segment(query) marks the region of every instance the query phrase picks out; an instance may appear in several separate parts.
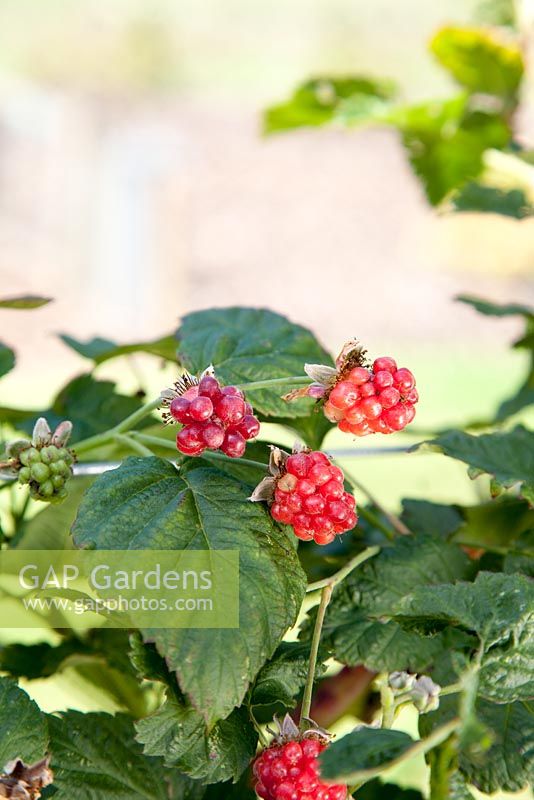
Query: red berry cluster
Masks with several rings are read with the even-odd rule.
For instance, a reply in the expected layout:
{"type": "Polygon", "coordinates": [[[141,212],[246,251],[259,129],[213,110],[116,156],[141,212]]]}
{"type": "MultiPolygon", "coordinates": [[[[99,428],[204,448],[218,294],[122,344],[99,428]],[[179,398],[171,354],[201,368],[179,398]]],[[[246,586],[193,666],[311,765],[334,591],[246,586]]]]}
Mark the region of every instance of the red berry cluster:
{"type": "Polygon", "coordinates": [[[359,436],[363,436],[373,433],[389,434],[404,428],[412,421],[415,415],[414,405],[419,399],[413,374],[406,368],[398,369],[395,360],[389,357],[382,357],[375,360],[371,369],[364,366],[356,366],[342,374],[328,395],[324,407],[325,416],[332,422],[337,422],[340,430],[359,436]]]}
{"type": "Polygon", "coordinates": [[[285,469],[275,482],[274,501],[270,509],[273,518],[281,523],[292,525],[295,535],[302,540],[315,540],[316,544],[325,545],[333,541],[335,536],[352,529],[357,524],[357,516],[355,512],[356,503],[353,495],[344,490],[344,475],[340,468],[333,465],[324,453],[303,451],[290,455],[285,462],[285,469]]]}
{"type": "Polygon", "coordinates": [[[220,450],[229,457],[238,458],[244,454],[247,440],[257,437],[260,429],[260,423],[253,413],[252,406],[246,402],[243,393],[235,386],[222,387],[217,379],[211,375],[204,375],[198,384],[191,385],[168,402],[169,416],[183,425],[177,436],[177,449],[187,456],[198,456],[205,450],[220,450]]]}
{"type": "Polygon", "coordinates": [[[327,747],[327,743],[311,737],[299,741],[292,740],[283,744],[277,744],[263,751],[257,758],[254,764],[255,788],[256,794],[264,800],[345,800],[347,796],[347,786],[328,784],[320,780],[318,765],[318,756],[327,747]]]}

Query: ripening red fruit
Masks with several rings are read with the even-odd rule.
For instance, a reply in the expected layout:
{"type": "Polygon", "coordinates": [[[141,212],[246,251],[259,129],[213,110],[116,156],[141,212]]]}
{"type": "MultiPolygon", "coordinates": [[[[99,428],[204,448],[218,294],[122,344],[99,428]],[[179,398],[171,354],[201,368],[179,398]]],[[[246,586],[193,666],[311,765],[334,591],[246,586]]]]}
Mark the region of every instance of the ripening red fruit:
{"type": "Polygon", "coordinates": [[[314,539],[319,545],[330,543],[337,535],[352,529],[356,525],[357,519],[354,509],[356,504],[353,496],[345,491],[343,471],[339,467],[332,465],[324,453],[303,451],[287,457],[281,468],[281,473],[271,479],[274,501],[270,507],[271,516],[279,522],[292,526],[295,534],[298,538],[307,541],[314,539]]]}
{"type": "Polygon", "coordinates": [[[253,413],[252,406],[245,402],[243,394],[236,386],[222,387],[217,379],[211,375],[204,375],[197,385],[190,376],[176,384],[176,388],[165,393],[163,403],[169,410],[163,415],[165,422],[176,421],[182,423],[183,427],[177,435],[177,449],[187,456],[199,456],[206,450],[220,450],[230,457],[237,458],[244,454],[247,441],[256,437],[260,429],[260,423],[253,413]]]}
{"type": "Polygon", "coordinates": [[[414,405],[419,399],[413,374],[407,368],[398,368],[395,360],[389,357],[376,358],[371,368],[363,365],[363,353],[358,346],[346,351],[344,358],[338,359],[337,381],[330,390],[325,386],[323,411],[328,420],[337,424],[341,431],[358,436],[364,436],[374,433],[388,434],[402,429],[412,421],[415,415],[414,405]],[[358,366],[354,366],[354,360],[362,362],[358,366]]]}
{"type": "Polygon", "coordinates": [[[235,425],[242,421],[245,415],[245,405],[243,400],[240,396],[225,394],[215,406],[215,412],[216,414],[222,422],[228,425],[235,425]]]}
{"type": "Polygon", "coordinates": [[[175,420],[184,424],[191,421],[191,419],[189,415],[190,401],[184,397],[177,397],[172,400],[169,407],[170,413],[175,420]]]}
{"type": "Polygon", "coordinates": [[[206,422],[213,414],[213,406],[212,402],[208,397],[202,396],[198,396],[191,401],[189,408],[189,414],[192,419],[198,422],[206,422]]]}
{"type": "Polygon", "coordinates": [[[296,739],[277,742],[259,754],[256,758],[253,766],[254,788],[258,797],[264,800],[346,800],[348,793],[347,786],[339,784],[328,784],[320,778],[318,757],[328,746],[328,741],[311,731],[296,739]]]}
{"type": "Polygon", "coordinates": [[[234,458],[238,458],[242,457],[246,449],[246,439],[236,430],[227,430],[224,441],[220,448],[227,456],[234,458]]]}

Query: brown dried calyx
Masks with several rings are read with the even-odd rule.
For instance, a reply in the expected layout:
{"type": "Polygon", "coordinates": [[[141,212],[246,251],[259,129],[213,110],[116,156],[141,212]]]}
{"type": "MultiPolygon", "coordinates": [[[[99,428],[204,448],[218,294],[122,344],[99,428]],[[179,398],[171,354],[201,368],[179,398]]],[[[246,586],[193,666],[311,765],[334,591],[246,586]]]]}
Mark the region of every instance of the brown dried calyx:
{"type": "Polygon", "coordinates": [[[308,718],[304,718],[302,728],[297,726],[290,714],[286,714],[281,723],[277,715],[273,718],[277,728],[275,731],[267,727],[268,732],[275,737],[275,744],[284,744],[290,741],[297,740],[301,740],[305,738],[315,738],[327,743],[331,740],[332,736],[329,732],[319,726],[312,720],[308,718]]]}
{"type": "Polygon", "coordinates": [[[27,765],[18,757],[4,766],[4,771],[0,776],[0,798],[8,798],[12,800],[39,800],[42,790],[53,783],[54,777],[50,765],[50,755],[32,765],[27,765]]]}
{"type": "MultiPolygon", "coordinates": [[[[268,469],[270,474],[264,478],[262,480],[248,499],[252,502],[265,502],[272,503],[274,499],[274,494],[278,480],[287,472],[286,465],[287,460],[290,454],[275,446],[270,445],[271,452],[268,469]]],[[[303,452],[309,452],[309,448],[297,441],[293,447],[292,454],[303,452]]]]}
{"type": "Polygon", "coordinates": [[[304,364],[304,371],[313,382],[308,386],[297,389],[283,396],[284,400],[288,402],[304,397],[311,397],[317,400],[325,399],[336,384],[351,370],[355,367],[370,367],[366,357],[367,352],[357,340],[353,339],[345,343],[337,358],[335,367],[317,364],[304,364]]]}

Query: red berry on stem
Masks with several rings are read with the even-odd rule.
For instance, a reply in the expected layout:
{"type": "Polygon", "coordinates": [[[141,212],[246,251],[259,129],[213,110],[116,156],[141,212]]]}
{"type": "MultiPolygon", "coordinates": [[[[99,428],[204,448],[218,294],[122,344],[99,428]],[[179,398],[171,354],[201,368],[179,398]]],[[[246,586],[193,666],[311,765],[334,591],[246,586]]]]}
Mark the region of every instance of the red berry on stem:
{"type": "Polygon", "coordinates": [[[298,479],[295,491],[302,497],[314,494],[316,489],[316,488],[312,482],[304,478],[300,478],[302,479],[298,479]]]}
{"type": "Polygon", "coordinates": [[[335,407],[342,410],[351,407],[357,400],[359,395],[358,388],[348,381],[341,381],[333,388],[329,396],[329,403],[335,407]]]}
{"type": "Polygon", "coordinates": [[[379,391],[393,385],[394,378],[391,372],[386,370],[380,370],[374,374],[373,383],[375,387],[379,391]]]}
{"type": "Polygon", "coordinates": [[[275,502],[271,507],[271,515],[275,520],[284,524],[290,524],[292,521],[294,516],[292,511],[286,507],[277,502],[275,502]]]}
{"type": "Polygon", "coordinates": [[[370,373],[366,368],[362,367],[355,367],[348,373],[347,380],[356,386],[360,386],[369,381],[370,377],[370,373]]]}
{"type": "Polygon", "coordinates": [[[327,498],[335,499],[339,499],[343,494],[343,484],[337,480],[332,479],[318,489],[321,495],[327,498]]]}
{"type": "Polygon", "coordinates": [[[223,395],[233,396],[237,396],[243,399],[244,396],[242,391],[235,386],[230,385],[222,388],[221,391],[223,395]]]}
{"type": "Polygon", "coordinates": [[[181,423],[186,423],[192,420],[189,415],[190,402],[188,399],[181,397],[175,397],[170,404],[169,409],[171,416],[177,421],[181,423]]]}
{"type": "Polygon", "coordinates": [[[208,448],[215,450],[219,449],[223,443],[225,438],[225,432],[221,425],[214,422],[209,422],[202,428],[202,438],[208,448]]]}
{"type": "Polygon", "coordinates": [[[240,422],[244,417],[245,405],[242,398],[234,395],[224,395],[215,406],[215,413],[225,425],[234,425],[240,422]]]}
{"type": "Polygon", "coordinates": [[[382,406],[378,398],[373,397],[369,397],[362,400],[359,405],[361,410],[369,421],[378,418],[382,412],[382,406]]]}
{"type": "Polygon", "coordinates": [[[316,486],[320,486],[329,481],[331,477],[330,465],[318,463],[313,465],[310,470],[308,474],[308,479],[313,482],[316,486]]]}
{"type": "Polygon", "coordinates": [[[403,429],[408,422],[408,416],[403,405],[400,403],[395,406],[383,412],[383,418],[385,421],[394,431],[403,429]]]}
{"type": "Polygon", "coordinates": [[[221,388],[218,381],[214,376],[206,375],[200,380],[199,387],[199,395],[209,397],[214,404],[221,396],[221,388]]]}
{"type": "Polygon", "coordinates": [[[396,386],[402,391],[408,391],[412,389],[415,385],[415,379],[411,371],[405,368],[401,368],[394,372],[393,377],[396,386]]]}
{"type": "Polygon", "coordinates": [[[246,447],[246,440],[238,431],[227,431],[225,437],[224,441],[220,449],[227,455],[232,458],[240,458],[245,453],[246,447]]]}
{"type": "Polygon", "coordinates": [[[395,405],[400,401],[400,394],[398,390],[392,386],[385,389],[378,395],[378,399],[384,409],[392,408],[395,405]]]}
{"type": "Polygon", "coordinates": [[[297,454],[290,455],[286,463],[286,468],[288,472],[300,478],[305,478],[307,475],[311,465],[307,454],[303,453],[295,453],[297,454]]]}
{"type": "Polygon", "coordinates": [[[201,437],[201,429],[199,425],[195,424],[191,424],[183,427],[179,432],[177,436],[177,448],[183,453],[187,455],[198,455],[204,450],[206,446],[201,437]]]}
{"type": "Polygon", "coordinates": [[[376,395],[376,390],[373,383],[370,381],[361,387],[360,388],[360,397],[363,398],[372,397],[376,395]]]}
{"type": "Polygon", "coordinates": [[[304,498],[302,502],[302,507],[305,512],[309,514],[317,514],[321,513],[324,509],[326,503],[324,498],[317,494],[313,494],[304,498]]]}
{"type": "Polygon", "coordinates": [[[192,419],[199,422],[205,422],[213,415],[213,404],[209,397],[202,396],[198,396],[191,401],[189,409],[189,413],[192,419]]]}
{"type": "Polygon", "coordinates": [[[373,372],[375,373],[384,370],[391,372],[397,371],[397,366],[396,362],[393,358],[387,357],[381,357],[376,359],[373,364],[373,372]]]}
{"type": "Polygon", "coordinates": [[[251,414],[246,414],[238,425],[237,430],[248,440],[256,437],[260,430],[260,424],[257,418],[251,414]]]}

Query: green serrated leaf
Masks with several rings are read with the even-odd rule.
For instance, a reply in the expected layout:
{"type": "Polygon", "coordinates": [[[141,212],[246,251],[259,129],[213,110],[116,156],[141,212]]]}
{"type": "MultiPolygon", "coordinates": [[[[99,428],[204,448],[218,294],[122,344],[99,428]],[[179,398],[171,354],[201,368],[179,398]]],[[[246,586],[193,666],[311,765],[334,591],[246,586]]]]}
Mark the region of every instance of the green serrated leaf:
{"type": "Polygon", "coordinates": [[[506,39],[498,34],[497,29],[448,26],[441,29],[431,41],[430,48],[438,60],[452,75],[459,84],[471,92],[494,95],[504,98],[514,98],[519,88],[524,72],[523,57],[519,45],[509,37],[506,39]]]}
{"type": "MultiPolygon", "coordinates": [[[[262,669],[259,673],[254,684],[250,702],[251,706],[269,706],[275,704],[280,704],[290,709],[294,704],[294,700],[305,684],[309,667],[310,649],[309,644],[292,643],[282,643],[272,658],[262,669]]],[[[319,667],[317,677],[324,671],[319,667]]]]}
{"type": "MultiPolygon", "coordinates": [[[[504,791],[514,792],[519,791],[532,783],[534,778],[534,714],[528,704],[520,702],[508,704],[496,704],[479,698],[475,704],[476,719],[490,731],[493,743],[482,755],[469,749],[459,751],[459,765],[460,773],[467,782],[485,793],[504,791]]],[[[440,702],[440,708],[431,714],[421,716],[419,722],[421,734],[425,736],[447,721],[451,720],[457,712],[457,699],[453,697],[443,697],[440,702]]]]}
{"type": "Polygon", "coordinates": [[[48,730],[46,718],[41,712],[36,703],[11,679],[0,677],[0,772],[4,765],[13,760],[19,758],[29,764],[36,762],[44,757],[48,749],[48,730]]]}
{"type": "Polygon", "coordinates": [[[487,726],[493,734],[494,743],[485,754],[482,764],[461,758],[460,765],[468,781],[487,794],[501,789],[508,791],[518,791],[531,784],[534,778],[534,715],[525,704],[518,702],[507,705],[502,705],[481,701],[477,704],[477,716],[481,723],[487,726]]]}
{"type": "Polygon", "coordinates": [[[406,733],[394,730],[365,727],[361,727],[332,744],[320,755],[321,773],[326,780],[349,783],[358,781],[362,773],[370,773],[387,768],[394,761],[408,752],[414,746],[414,740],[406,733]]]}
{"type": "Polygon", "coordinates": [[[136,724],[137,740],[143,744],[145,755],[162,756],[166,765],[175,767],[192,778],[207,783],[217,783],[231,779],[236,780],[242,775],[256,751],[257,736],[252,726],[246,709],[237,709],[227,719],[219,721],[207,734],[205,721],[200,714],[177,697],[171,695],[156,713],[136,724]]]}
{"type": "Polygon", "coordinates": [[[28,296],[21,296],[10,298],[6,298],[0,299],[0,308],[26,310],[38,308],[52,302],[52,298],[47,298],[36,296],[26,295],[28,296]]]}
{"type": "Polygon", "coordinates": [[[506,190],[472,181],[465,185],[452,199],[454,209],[458,212],[492,213],[520,220],[532,217],[534,213],[534,208],[523,190],[519,189],[506,190]]]}
{"type": "Polygon", "coordinates": [[[14,368],[16,359],[14,351],[5,345],[0,342],[0,377],[4,376],[14,368]]]}
{"type": "Polygon", "coordinates": [[[68,711],[58,717],[48,716],[51,736],[52,766],[55,775],[54,784],[56,791],[54,798],[61,800],[110,800],[166,800],[168,796],[163,767],[161,761],[144,756],[140,745],[135,741],[133,722],[128,716],[120,714],[115,716],[102,713],[83,714],[76,711],[68,711]]]}
{"type": "Polygon", "coordinates": [[[452,534],[463,524],[463,518],[460,509],[456,506],[434,503],[430,501],[414,499],[404,499],[402,503],[403,510],[402,519],[410,530],[417,534],[428,534],[438,537],[448,538],[452,534]]]}
{"type": "Polygon", "coordinates": [[[261,505],[248,502],[249,487],[215,468],[191,462],[178,473],[172,464],[159,458],[129,458],[117,469],[98,479],[86,495],[73,528],[74,540],[79,547],[92,542],[100,549],[240,549],[240,628],[213,630],[156,630],[145,632],[165,657],[169,668],[176,670],[182,690],[204,714],[208,722],[221,719],[242,702],[250,682],[275,649],[286,630],[295,622],[305,590],[305,577],[300,567],[292,542],[261,505]]]}
{"type": "Polygon", "coordinates": [[[169,335],[152,341],[121,345],[109,340],[98,337],[83,342],[65,334],[60,334],[60,337],[65,344],[81,355],[99,364],[114,358],[139,352],[150,354],[169,361],[176,362],[176,353],[177,343],[174,335],[169,335]]]}
{"type": "Polygon", "coordinates": [[[534,585],[525,576],[488,573],[479,573],[473,583],[461,582],[430,587],[420,586],[398,603],[395,616],[397,621],[410,620],[410,629],[415,621],[424,627],[439,621],[476,633],[481,643],[479,683],[479,695],[498,703],[503,703],[534,698],[534,677],[531,667],[534,660],[534,585]]]}
{"type": "MultiPolygon", "coordinates": [[[[398,538],[393,546],[385,547],[378,555],[366,562],[345,579],[335,590],[325,618],[324,631],[325,639],[333,647],[336,658],[347,665],[363,664],[372,670],[422,670],[431,663],[434,657],[448,646],[445,634],[432,637],[404,630],[393,620],[388,619],[400,598],[409,595],[415,585],[432,586],[441,582],[469,576],[473,568],[467,557],[457,546],[430,535],[419,535],[398,538]]],[[[303,638],[309,638],[311,627],[308,623],[301,634],[303,638]]]]}
{"type": "MultiPolygon", "coordinates": [[[[195,312],[185,317],[178,332],[179,346],[178,356],[185,367],[192,373],[199,373],[213,363],[217,376],[226,384],[240,384],[285,377],[304,376],[304,363],[317,363],[332,364],[332,359],[309,330],[291,322],[285,317],[265,309],[235,307],[195,312]]],[[[265,416],[287,418],[309,416],[314,401],[305,399],[290,403],[283,401],[280,397],[295,387],[289,386],[251,391],[246,395],[255,408],[265,416]]]]}
{"type": "Polygon", "coordinates": [[[390,122],[399,128],[413,168],[422,181],[431,204],[437,205],[452,191],[458,189],[467,182],[477,177],[483,169],[483,153],[488,148],[502,149],[509,142],[511,135],[508,124],[501,116],[472,108],[466,95],[461,95],[451,100],[429,102],[414,106],[401,108],[390,114],[390,122]]]}
{"type": "Polygon", "coordinates": [[[499,304],[469,295],[458,295],[455,299],[460,302],[464,303],[471,306],[480,313],[489,316],[503,317],[510,316],[523,316],[528,318],[532,317],[534,320],[534,308],[521,304],[512,303],[508,304],[499,304]]]}
{"type": "Polygon", "coordinates": [[[393,783],[384,783],[378,779],[373,779],[358,789],[358,800],[386,800],[423,800],[423,795],[418,790],[412,789],[404,789],[393,783]]]}
{"type": "Polygon", "coordinates": [[[280,132],[300,127],[319,126],[329,123],[339,115],[345,116],[349,122],[363,121],[372,118],[386,107],[387,101],[391,100],[396,91],[393,83],[389,81],[380,81],[363,77],[334,78],[325,76],[307,82],[296,90],[288,102],[274,106],[266,111],[264,119],[264,129],[266,133],[280,132]]]}
{"type": "Polygon", "coordinates": [[[506,488],[519,484],[521,495],[530,502],[534,503],[534,433],[520,426],[510,431],[490,433],[476,436],[460,431],[449,431],[430,441],[424,442],[417,449],[437,451],[466,463],[471,470],[490,474],[506,488]]]}
{"type": "Polygon", "coordinates": [[[373,671],[384,671],[407,670],[413,672],[423,672],[432,662],[435,656],[442,652],[446,644],[442,635],[424,637],[415,632],[405,630],[392,620],[381,622],[363,615],[347,614],[347,624],[339,624],[332,637],[332,645],[337,659],[347,666],[355,666],[361,664],[373,671]]]}

